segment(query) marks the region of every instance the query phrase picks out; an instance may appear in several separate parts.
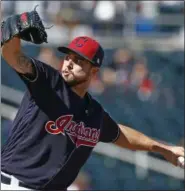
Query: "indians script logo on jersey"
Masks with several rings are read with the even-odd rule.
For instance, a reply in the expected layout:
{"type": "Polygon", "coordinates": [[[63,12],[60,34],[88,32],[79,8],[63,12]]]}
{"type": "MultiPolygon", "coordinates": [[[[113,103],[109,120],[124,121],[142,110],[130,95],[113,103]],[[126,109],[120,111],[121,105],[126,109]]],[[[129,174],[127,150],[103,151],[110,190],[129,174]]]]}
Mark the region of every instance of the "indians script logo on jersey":
{"type": "Polygon", "coordinates": [[[77,123],[74,121],[72,121],[73,117],[73,115],[66,115],[59,117],[55,122],[53,121],[48,121],[45,126],[45,128],[48,133],[56,135],[57,134],[61,134],[65,135],[65,133],[68,134],[73,143],[77,145],[75,146],[78,147],[82,145],[85,146],[94,147],[97,143],[99,139],[100,134],[100,130],[94,129],[96,128],[85,127],[84,123],[82,122],[77,123]]]}

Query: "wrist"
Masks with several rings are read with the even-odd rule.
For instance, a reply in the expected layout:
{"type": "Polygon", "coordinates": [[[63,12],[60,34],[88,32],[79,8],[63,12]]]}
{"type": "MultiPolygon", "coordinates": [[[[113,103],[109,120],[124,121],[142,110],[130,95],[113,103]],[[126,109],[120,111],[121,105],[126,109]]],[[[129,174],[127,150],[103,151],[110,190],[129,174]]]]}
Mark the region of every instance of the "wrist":
{"type": "Polygon", "coordinates": [[[169,151],[169,146],[162,143],[156,142],[155,142],[152,147],[152,152],[154,152],[162,154],[162,155],[168,151],[169,151]]]}

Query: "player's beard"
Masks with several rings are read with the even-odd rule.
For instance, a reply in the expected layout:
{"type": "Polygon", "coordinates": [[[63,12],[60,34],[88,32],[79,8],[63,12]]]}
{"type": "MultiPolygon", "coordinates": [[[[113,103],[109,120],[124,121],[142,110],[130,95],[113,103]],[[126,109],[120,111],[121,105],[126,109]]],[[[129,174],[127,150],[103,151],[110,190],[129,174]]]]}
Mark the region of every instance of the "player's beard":
{"type": "Polygon", "coordinates": [[[66,80],[67,84],[71,87],[75,87],[76,86],[84,83],[88,81],[88,79],[86,78],[82,79],[77,79],[79,80],[75,79],[71,80],[66,80]]]}
{"type": "Polygon", "coordinates": [[[74,87],[87,82],[89,81],[89,74],[88,74],[82,78],[81,79],[76,77],[75,76],[73,73],[73,79],[66,79],[65,77],[65,81],[70,87],[74,87]]]}

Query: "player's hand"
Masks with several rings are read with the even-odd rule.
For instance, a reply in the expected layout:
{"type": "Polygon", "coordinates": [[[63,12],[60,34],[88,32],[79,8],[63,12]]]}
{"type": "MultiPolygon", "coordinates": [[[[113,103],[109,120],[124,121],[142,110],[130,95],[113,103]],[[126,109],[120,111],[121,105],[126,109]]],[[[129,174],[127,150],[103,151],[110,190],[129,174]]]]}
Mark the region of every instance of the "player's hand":
{"type": "Polygon", "coordinates": [[[36,6],[35,9],[33,11],[29,12],[22,13],[20,16],[20,22],[21,26],[20,35],[21,39],[31,42],[35,44],[40,44],[44,42],[47,42],[47,34],[45,30],[45,28],[41,19],[37,11],[36,10],[36,6]]]}
{"type": "Polygon", "coordinates": [[[173,165],[178,166],[182,168],[184,168],[184,161],[182,161],[180,164],[179,159],[181,157],[183,159],[182,157],[184,157],[185,155],[184,149],[183,147],[173,146],[169,146],[162,154],[165,158],[166,159],[173,164],[173,165]]]}
{"type": "Polygon", "coordinates": [[[30,12],[26,12],[21,14],[14,15],[10,17],[5,21],[4,20],[1,24],[1,46],[6,42],[13,38],[13,37],[17,36],[21,38],[23,40],[34,43],[35,44],[40,44],[46,42],[47,42],[47,34],[45,30],[45,28],[39,15],[36,10],[35,8],[34,10],[30,12]]]}

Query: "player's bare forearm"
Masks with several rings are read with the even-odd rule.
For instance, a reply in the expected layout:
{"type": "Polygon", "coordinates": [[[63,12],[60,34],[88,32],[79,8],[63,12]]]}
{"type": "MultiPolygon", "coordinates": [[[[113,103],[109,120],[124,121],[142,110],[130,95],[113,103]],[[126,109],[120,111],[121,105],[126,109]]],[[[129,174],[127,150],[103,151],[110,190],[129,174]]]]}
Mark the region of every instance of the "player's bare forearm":
{"type": "MultiPolygon", "coordinates": [[[[120,130],[120,135],[118,139],[116,140],[115,144],[121,147],[126,148],[133,150],[142,150],[147,151],[160,153],[163,156],[170,162],[175,165],[179,165],[179,161],[178,163],[179,158],[184,157],[184,148],[179,146],[174,146],[166,145],[162,143],[156,141],[140,132],[137,131],[129,127],[125,126],[119,124],[120,130]]],[[[180,166],[184,168],[184,159],[183,162],[181,162],[180,166]]]]}
{"type": "Polygon", "coordinates": [[[120,130],[120,135],[118,139],[115,143],[116,145],[133,150],[141,150],[155,152],[160,152],[166,149],[169,146],[167,146],[156,141],[150,138],[142,133],[135,130],[129,127],[125,126],[119,124],[120,130]]]}
{"type": "Polygon", "coordinates": [[[33,65],[31,61],[21,50],[21,40],[17,37],[15,37],[13,38],[7,42],[2,46],[2,56],[7,63],[13,68],[20,73],[25,74],[34,74],[34,69],[33,65]]]}

